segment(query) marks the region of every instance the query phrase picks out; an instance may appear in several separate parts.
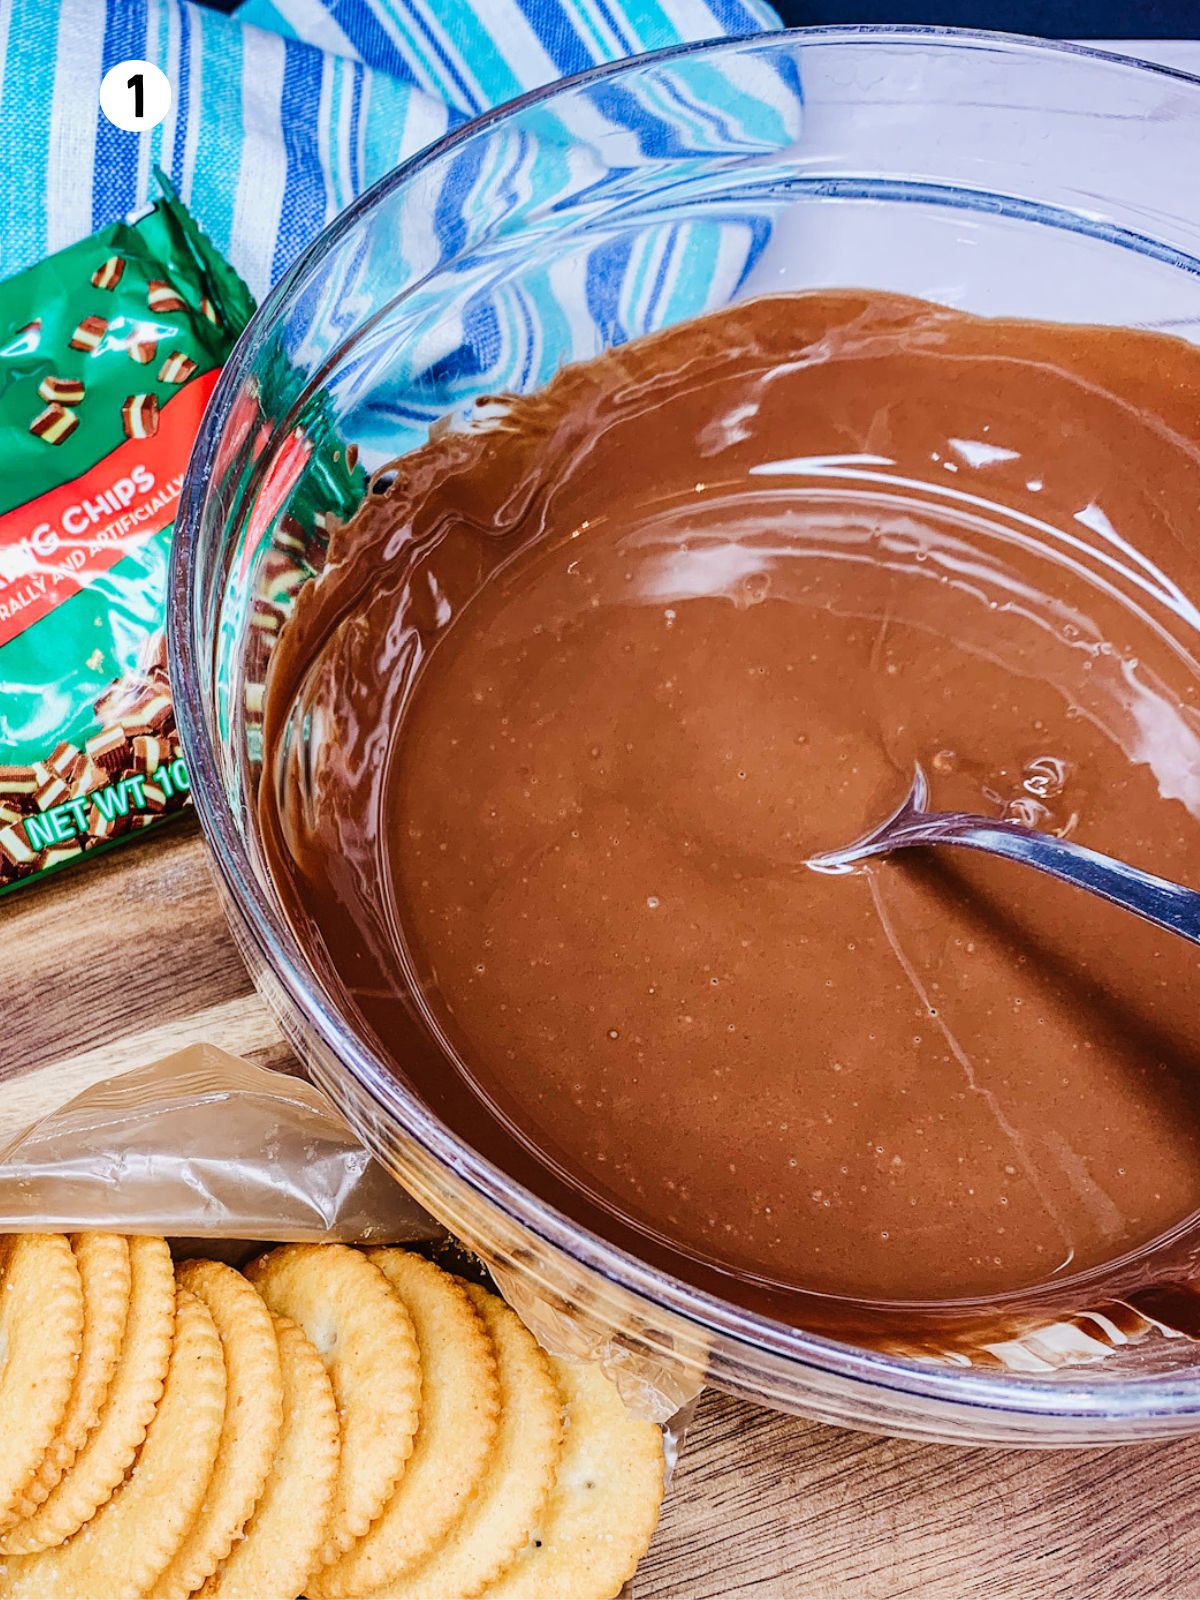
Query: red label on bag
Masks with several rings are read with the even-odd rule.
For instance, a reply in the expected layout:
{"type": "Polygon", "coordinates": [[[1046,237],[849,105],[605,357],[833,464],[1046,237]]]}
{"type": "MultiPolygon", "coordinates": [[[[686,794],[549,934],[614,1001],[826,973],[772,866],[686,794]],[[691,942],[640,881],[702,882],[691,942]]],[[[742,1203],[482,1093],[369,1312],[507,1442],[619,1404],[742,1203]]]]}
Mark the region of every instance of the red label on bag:
{"type": "Polygon", "coordinates": [[[158,411],[156,430],[147,437],[131,437],[87,472],[0,517],[0,647],[116,565],[127,553],[174,521],[185,468],[206,405],[220,373],[215,368],[194,379],[158,411]]]}

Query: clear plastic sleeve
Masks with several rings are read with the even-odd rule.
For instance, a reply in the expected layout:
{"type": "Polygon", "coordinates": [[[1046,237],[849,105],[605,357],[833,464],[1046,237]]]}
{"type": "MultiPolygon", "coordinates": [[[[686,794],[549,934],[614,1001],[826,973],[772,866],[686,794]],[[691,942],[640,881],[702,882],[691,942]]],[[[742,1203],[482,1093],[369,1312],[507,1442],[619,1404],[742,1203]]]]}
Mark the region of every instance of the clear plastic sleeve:
{"type": "Polygon", "coordinates": [[[305,1080],[243,1061],[212,1045],[198,1044],[118,1076],[82,1082],[52,1066],[6,1080],[0,1098],[0,1232],[35,1228],[53,1231],[105,1230],[204,1239],[406,1242],[440,1237],[442,1230],[365,1150],[318,1089],[305,1080]]]}

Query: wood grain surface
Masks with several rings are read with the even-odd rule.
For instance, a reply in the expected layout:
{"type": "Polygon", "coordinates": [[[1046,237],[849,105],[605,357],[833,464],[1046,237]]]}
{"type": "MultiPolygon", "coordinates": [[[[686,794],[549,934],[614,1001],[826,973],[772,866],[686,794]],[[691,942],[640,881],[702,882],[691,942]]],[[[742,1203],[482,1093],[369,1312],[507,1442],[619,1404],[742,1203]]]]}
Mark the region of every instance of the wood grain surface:
{"type": "MultiPolygon", "coordinates": [[[[637,1600],[1200,1600],[1200,1440],[1090,1452],[1007,1452],[945,1448],[871,1438],[778,1416],[711,1393],[704,1398],[686,1443],[658,1537],[637,1578],[637,1600]]],[[[154,1059],[188,1043],[208,1041],[267,1065],[295,1067],[267,1012],[259,1003],[226,929],[195,824],[186,821],[149,840],[0,900],[0,970],[7,974],[0,1018],[0,1118],[19,1092],[19,1077],[34,1067],[53,1067],[63,1082],[83,1082],[154,1059]]]]}

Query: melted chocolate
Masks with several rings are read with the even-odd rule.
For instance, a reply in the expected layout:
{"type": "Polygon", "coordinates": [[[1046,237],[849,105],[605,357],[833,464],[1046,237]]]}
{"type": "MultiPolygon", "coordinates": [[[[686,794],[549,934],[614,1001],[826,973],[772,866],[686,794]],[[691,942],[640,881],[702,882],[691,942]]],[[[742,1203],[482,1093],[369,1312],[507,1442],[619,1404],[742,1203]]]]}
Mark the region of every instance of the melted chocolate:
{"type": "Polygon", "coordinates": [[[866,1327],[866,1304],[1077,1294],[1080,1273],[1119,1293],[1153,1282],[1200,1201],[1200,1028],[1194,947],[1016,865],[950,852],[904,855],[843,879],[812,874],[805,856],[848,840],[899,802],[920,759],[937,807],[981,811],[1056,830],[1169,877],[1196,880],[1200,826],[1200,616],[1200,351],[1162,335],[976,318],[889,295],[830,293],[754,300],[563,371],[541,395],[504,400],[397,464],[396,481],[335,535],[326,572],[302,597],[272,661],[261,806],[270,867],[297,929],[330,989],[436,1112],[508,1171],[587,1225],[701,1286],[815,1327],[866,1327]]]}

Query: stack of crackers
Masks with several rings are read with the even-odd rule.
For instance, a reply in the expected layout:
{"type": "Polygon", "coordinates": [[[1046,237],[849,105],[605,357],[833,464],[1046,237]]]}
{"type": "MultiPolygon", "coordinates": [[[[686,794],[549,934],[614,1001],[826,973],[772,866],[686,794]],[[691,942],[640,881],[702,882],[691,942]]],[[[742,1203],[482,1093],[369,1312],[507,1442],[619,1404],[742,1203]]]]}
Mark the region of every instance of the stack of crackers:
{"type": "Polygon", "coordinates": [[[369,1595],[396,1600],[612,1600],[631,1576],[657,1524],[665,1468],[660,1430],[631,1416],[598,1367],[549,1358],[502,1300],[404,1249],[357,1250],[341,1245],[288,1245],[264,1254],[243,1272],[205,1259],[174,1265],[164,1239],[103,1234],[24,1234],[0,1238],[0,1596],[22,1600],[180,1600],[189,1595],[246,1600],[340,1600],[369,1595]]]}

